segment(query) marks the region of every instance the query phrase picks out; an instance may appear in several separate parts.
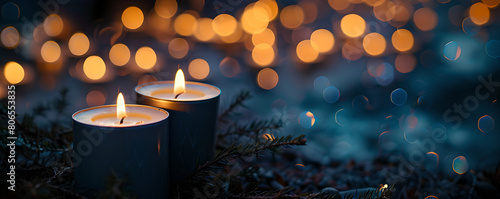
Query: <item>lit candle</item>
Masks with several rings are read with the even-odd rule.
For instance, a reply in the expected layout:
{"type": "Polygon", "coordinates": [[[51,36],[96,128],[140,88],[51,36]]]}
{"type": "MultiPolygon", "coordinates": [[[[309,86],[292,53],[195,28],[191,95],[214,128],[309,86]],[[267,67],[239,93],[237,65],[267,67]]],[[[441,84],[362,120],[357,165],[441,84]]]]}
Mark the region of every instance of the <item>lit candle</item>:
{"type": "Polygon", "coordinates": [[[73,114],[73,127],[74,141],[73,145],[75,170],[74,168],[75,189],[80,193],[91,198],[96,197],[96,194],[106,188],[106,179],[114,175],[123,180],[127,180],[127,189],[141,198],[168,198],[168,170],[164,169],[168,167],[168,123],[169,113],[165,110],[149,106],[125,104],[122,93],[119,93],[116,105],[105,105],[81,110],[73,114]]]}
{"type": "Polygon", "coordinates": [[[215,147],[215,134],[219,102],[221,92],[219,88],[211,85],[202,83],[185,81],[182,70],[179,69],[176,74],[175,81],[166,81],[150,82],[137,86],[135,90],[137,94],[137,103],[159,107],[168,110],[171,115],[169,122],[169,170],[171,181],[179,181],[192,174],[197,165],[200,165],[213,158],[215,147]]]}

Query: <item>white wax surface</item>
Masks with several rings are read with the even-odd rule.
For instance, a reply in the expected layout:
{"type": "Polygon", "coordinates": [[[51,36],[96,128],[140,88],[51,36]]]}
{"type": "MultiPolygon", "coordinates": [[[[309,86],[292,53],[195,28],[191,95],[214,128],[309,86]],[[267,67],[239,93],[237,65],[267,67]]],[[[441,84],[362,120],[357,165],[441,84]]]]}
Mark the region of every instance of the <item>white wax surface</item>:
{"type": "Polygon", "coordinates": [[[118,127],[122,127],[137,126],[155,123],[165,119],[168,117],[168,113],[158,108],[140,105],[135,105],[127,104],[126,109],[127,116],[124,120],[123,124],[119,124],[120,120],[116,115],[116,105],[109,105],[94,107],[82,110],[77,112],[73,115],[73,119],[78,122],[86,124],[95,126],[118,127]]]}
{"type": "Polygon", "coordinates": [[[161,81],[159,82],[153,82],[144,84],[137,87],[136,90],[139,93],[143,95],[161,99],[169,100],[174,101],[197,101],[210,99],[219,96],[221,91],[217,87],[207,84],[196,82],[192,82],[186,81],[186,92],[179,95],[177,99],[175,99],[174,91],[174,81],[161,81]]]}

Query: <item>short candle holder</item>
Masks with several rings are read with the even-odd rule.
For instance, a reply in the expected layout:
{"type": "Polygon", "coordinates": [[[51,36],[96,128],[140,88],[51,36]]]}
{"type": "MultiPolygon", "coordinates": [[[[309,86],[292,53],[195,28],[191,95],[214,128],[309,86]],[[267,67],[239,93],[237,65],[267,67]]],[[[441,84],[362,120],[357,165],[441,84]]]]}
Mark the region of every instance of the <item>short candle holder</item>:
{"type": "Polygon", "coordinates": [[[73,145],[74,157],[74,176],[76,192],[88,197],[93,198],[106,188],[107,180],[114,175],[119,178],[124,180],[125,187],[140,198],[168,198],[168,125],[169,113],[162,109],[148,106],[126,104],[126,112],[127,116],[120,119],[116,117],[117,105],[105,105],[81,110],[73,114],[73,127],[74,141],[73,145]]]}

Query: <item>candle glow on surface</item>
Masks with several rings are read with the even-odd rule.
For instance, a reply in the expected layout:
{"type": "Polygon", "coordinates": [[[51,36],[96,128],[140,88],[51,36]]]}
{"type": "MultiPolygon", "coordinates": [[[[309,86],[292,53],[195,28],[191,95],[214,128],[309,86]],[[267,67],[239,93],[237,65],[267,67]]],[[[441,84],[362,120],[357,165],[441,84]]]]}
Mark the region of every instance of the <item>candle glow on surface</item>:
{"type": "Polygon", "coordinates": [[[123,99],[123,95],[121,95],[122,100],[120,103],[120,95],[118,96],[116,105],[106,105],[89,108],[81,110],[73,114],[73,119],[77,122],[84,124],[93,126],[106,127],[126,127],[146,125],[155,123],[163,120],[168,117],[169,113],[159,108],[141,105],[131,104],[125,104],[123,99]],[[123,117],[126,116],[126,119],[123,117]],[[122,121],[120,120],[125,119],[122,121]]]}
{"type": "Polygon", "coordinates": [[[175,77],[174,86],[174,95],[176,99],[180,94],[186,92],[185,83],[185,79],[184,74],[181,69],[178,69],[178,70],[175,77]]]}
{"type": "Polygon", "coordinates": [[[184,102],[193,101],[208,100],[220,95],[220,89],[214,86],[202,83],[197,82],[185,81],[185,92],[180,95],[175,99],[174,88],[175,81],[156,81],[142,84],[136,87],[136,93],[158,100],[181,101],[186,101],[184,102]]]}

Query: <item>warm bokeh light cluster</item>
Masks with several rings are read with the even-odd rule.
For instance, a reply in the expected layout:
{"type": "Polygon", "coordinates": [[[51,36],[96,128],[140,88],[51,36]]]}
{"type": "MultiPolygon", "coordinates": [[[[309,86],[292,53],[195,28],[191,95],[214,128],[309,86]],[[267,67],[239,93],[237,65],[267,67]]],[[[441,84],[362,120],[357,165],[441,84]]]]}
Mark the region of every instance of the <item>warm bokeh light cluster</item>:
{"type": "MultiPolygon", "coordinates": [[[[248,65],[263,67],[275,67],[280,64],[277,58],[283,42],[295,47],[292,52],[298,62],[307,64],[323,62],[329,54],[338,53],[346,60],[353,61],[366,57],[378,57],[399,53],[392,62],[381,68],[387,71],[387,66],[401,73],[410,73],[419,65],[417,58],[411,53],[419,49],[415,45],[416,37],[408,26],[414,26],[419,31],[432,31],[445,21],[436,12],[434,7],[426,4],[421,7],[417,7],[409,3],[383,0],[328,0],[324,5],[328,4],[330,9],[340,13],[340,17],[334,17],[330,22],[333,26],[314,29],[309,25],[325,17],[324,9],[319,3],[304,1],[280,7],[275,0],[260,0],[248,4],[239,12],[230,13],[222,12],[211,18],[201,15],[204,3],[197,4],[190,9],[185,9],[180,12],[178,3],[174,0],[157,0],[151,10],[145,10],[141,7],[130,5],[121,11],[119,19],[125,31],[145,31],[154,30],[153,36],[167,45],[166,50],[170,57],[182,61],[189,57],[192,50],[196,49],[196,42],[235,44],[245,46],[251,59],[244,59],[248,65]],[[371,15],[356,11],[362,6],[371,10],[371,15]],[[372,23],[370,17],[386,24],[372,23]]],[[[62,68],[66,54],[65,43],[60,39],[67,39],[68,52],[76,58],[95,52],[99,47],[98,43],[94,44],[95,35],[81,32],[68,33],[74,27],[68,26],[59,14],[51,14],[46,17],[41,25],[36,27],[33,33],[34,40],[40,43],[41,60],[54,65],[44,67],[62,68]]],[[[485,34],[479,26],[485,26],[491,22],[493,9],[499,5],[499,0],[483,0],[466,7],[454,6],[449,10],[448,17],[451,23],[461,26],[464,32],[471,36],[485,34]]],[[[125,66],[130,63],[132,52],[121,40],[127,35],[117,33],[115,27],[106,27],[99,33],[99,37],[114,32],[111,38],[108,56],[98,55],[116,66],[125,66]]],[[[146,71],[157,65],[158,53],[150,47],[140,47],[135,53],[134,60],[138,67],[146,71]]],[[[1,31],[1,42],[5,48],[16,48],[23,40],[16,27],[8,26],[1,31]]],[[[220,72],[223,76],[233,77],[240,72],[240,64],[231,57],[227,57],[219,63],[220,72]]],[[[461,54],[461,47],[454,41],[444,46],[444,57],[452,61],[457,60],[461,54]]],[[[380,79],[381,75],[375,76],[381,85],[388,85],[394,77],[380,79]]],[[[197,79],[205,79],[204,72],[192,76],[197,79]]],[[[487,49],[488,53],[496,56],[490,45],[487,49]]],[[[119,71],[119,75],[125,75],[129,72],[119,71]]],[[[444,4],[450,1],[437,1],[444,4]]],[[[195,58],[191,63],[198,63],[195,58]]]]}
{"type": "Polygon", "coordinates": [[[335,39],[332,33],[325,29],[318,29],[311,33],[310,38],[300,41],[297,45],[295,51],[298,59],[302,62],[306,63],[310,63],[317,62],[320,55],[326,53],[330,52],[333,48],[335,43],[335,39]]]}

